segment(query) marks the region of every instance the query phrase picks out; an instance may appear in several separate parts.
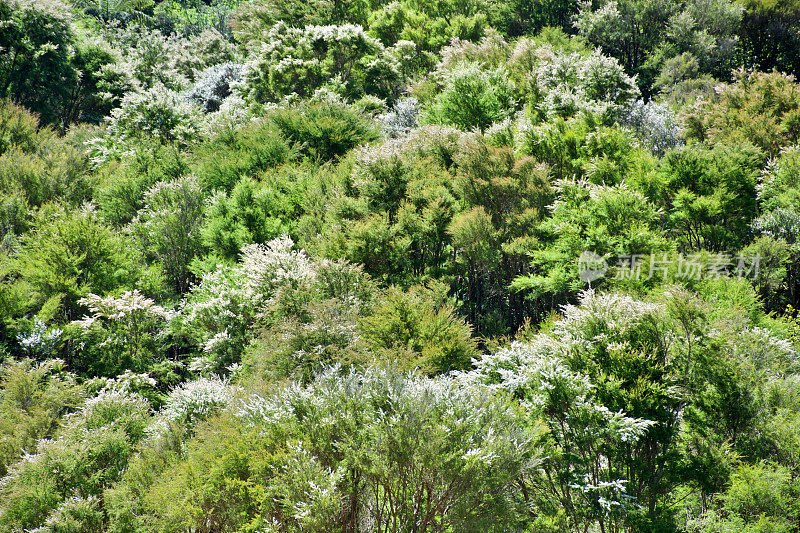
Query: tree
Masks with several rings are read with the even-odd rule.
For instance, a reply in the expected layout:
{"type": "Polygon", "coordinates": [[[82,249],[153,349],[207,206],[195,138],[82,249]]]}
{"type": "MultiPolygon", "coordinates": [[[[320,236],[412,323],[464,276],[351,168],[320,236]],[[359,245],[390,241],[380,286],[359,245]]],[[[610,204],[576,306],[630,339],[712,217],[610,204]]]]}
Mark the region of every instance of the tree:
{"type": "Polygon", "coordinates": [[[193,176],[186,176],[170,182],[159,182],[145,193],[144,207],[131,223],[133,231],[139,238],[146,253],[160,261],[166,278],[178,295],[188,292],[194,277],[189,268],[190,263],[202,250],[201,228],[203,223],[204,196],[197,179],[193,176]]]}
{"type": "Polygon", "coordinates": [[[0,47],[3,51],[0,61],[0,98],[8,98],[39,114],[43,122],[51,124],[60,122],[63,102],[67,100],[69,88],[76,84],[77,76],[70,57],[75,38],[70,23],[70,10],[66,4],[57,0],[37,1],[28,0],[20,1],[1,0],[0,5],[0,23],[3,27],[0,37],[0,47]]]}

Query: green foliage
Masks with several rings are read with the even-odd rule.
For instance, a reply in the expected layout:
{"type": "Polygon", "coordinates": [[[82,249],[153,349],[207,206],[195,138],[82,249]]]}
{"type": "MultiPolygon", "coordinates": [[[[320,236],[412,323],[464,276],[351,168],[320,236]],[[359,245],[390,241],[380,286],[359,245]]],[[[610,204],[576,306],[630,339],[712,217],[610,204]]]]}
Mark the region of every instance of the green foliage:
{"type": "Polygon", "coordinates": [[[704,249],[720,251],[730,250],[747,242],[750,237],[750,225],[756,214],[755,189],[758,172],[764,162],[763,155],[759,150],[747,145],[742,146],[717,144],[712,150],[699,146],[689,146],[668,152],[663,159],[656,177],[659,182],[658,191],[666,196],[660,201],[669,206],[669,224],[685,249],[693,250],[704,249]]]}
{"type": "Polygon", "coordinates": [[[185,146],[200,137],[199,110],[176,93],[162,86],[155,86],[146,91],[128,93],[122,101],[120,107],[113,111],[108,134],[115,140],[132,140],[149,137],[164,143],[174,143],[185,146]]]}
{"type": "Polygon", "coordinates": [[[43,2],[3,0],[0,6],[0,22],[4,29],[0,38],[0,46],[4,51],[0,64],[0,98],[10,98],[40,115],[45,123],[58,123],[62,117],[60,104],[67,100],[68,90],[77,83],[76,73],[70,62],[70,49],[74,40],[74,35],[70,22],[70,11],[68,5],[57,0],[43,2]]]}
{"type": "Polygon", "coordinates": [[[12,530],[50,523],[51,527],[72,527],[66,524],[78,522],[79,527],[91,528],[97,526],[98,508],[87,499],[100,496],[105,487],[119,476],[126,466],[134,450],[134,445],[144,437],[144,430],[149,418],[148,405],[141,397],[118,391],[105,391],[85,402],[81,410],[70,417],[51,440],[42,441],[35,454],[28,456],[12,467],[1,488],[0,523],[12,530]]]}
{"type": "Polygon", "coordinates": [[[373,313],[361,320],[360,328],[368,347],[376,352],[399,353],[408,352],[409,361],[397,361],[401,365],[421,369],[430,373],[437,373],[467,369],[473,357],[477,355],[476,344],[471,337],[471,327],[455,314],[455,310],[446,297],[447,286],[414,287],[408,291],[401,291],[394,288],[377,301],[373,313]]]}
{"type": "Polygon", "coordinates": [[[483,131],[490,125],[506,118],[513,114],[515,105],[512,96],[514,86],[510,86],[506,74],[501,70],[486,73],[473,65],[465,65],[449,72],[444,82],[444,89],[433,101],[427,115],[426,121],[454,126],[466,131],[477,129],[483,131]]]}
{"type": "Polygon", "coordinates": [[[307,0],[46,0],[0,0],[0,530],[53,532],[292,531],[794,532],[800,515],[800,356],[800,157],[796,2],[756,0],[499,0],[307,0]]]}
{"type": "Polygon", "coordinates": [[[364,517],[381,529],[392,526],[433,530],[440,524],[459,529],[519,523],[518,508],[507,490],[533,453],[526,430],[511,429],[520,418],[514,408],[492,398],[484,387],[464,385],[445,379],[431,381],[390,371],[373,370],[342,375],[334,370],[318,376],[307,388],[292,384],[270,396],[251,395],[239,410],[213,422],[188,444],[185,459],[161,467],[164,472],[154,479],[131,478],[140,500],[133,507],[145,510],[137,525],[171,532],[203,524],[247,531],[270,527],[288,531],[321,530],[342,531],[364,517]]]}
{"type": "Polygon", "coordinates": [[[584,182],[567,180],[557,183],[557,199],[551,216],[540,225],[539,229],[542,233],[539,245],[531,251],[531,273],[514,280],[513,288],[530,292],[530,297],[563,297],[564,293],[573,293],[583,288],[586,281],[580,278],[578,268],[580,255],[588,250],[613,262],[618,258],[662,253],[670,250],[672,246],[660,232],[660,217],[657,209],[640,193],[624,185],[613,186],[595,185],[584,182]]]}
{"type": "Polygon", "coordinates": [[[375,140],[378,136],[375,126],[362,115],[348,107],[342,105],[325,103],[318,104],[312,103],[293,109],[277,110],[269,114],[269,118],[288,142],[298,144],[302,153],[313,159],[327,161],[342,156],[360,144],[375,140]]]}
{"type": "Polygon", "coordinates": [[[207,218],[202,228],[203,241],[214,254],[227,259],[236,259],[244,244],[263,244],[280,236],[289,233],[300,210],[296,193],[297,183],[292,183],[286,174],[266,176],[261,184],[244,177],[228,195],[220,193],[212,198],[206,213],[207,218]]]}
{"type": "Polygon", "coordinates": [[[35,452],[38,439],[52,437],[63,414],[78,406],[82,400],[82,389],[76,382],[73,375],[63,370],[63,362],[53,359],[40,363],[36,363],[30,359],[16,360],[11,359],[3,362],[0,371],[0,478],[7,474],[9,466],[15,463],[25,454],[31,454],[35,452]]]}
{"type": "Polygon", "coordinates": [[[129,18],[135,18],[137,15],[142,17],[142,10],[152,6],[155,2],[152,0],[73,0],[74,4],[79,8],[85,10],[87,14],[97,17],[103,21],[108,22],[115,19],[123,20],[129,18]]]}
{"type": "Polygon", "coordinates": [[[71,324],[71,336],[80,341],[81,361],[75,365],[89,375],[114,377],[127,369],[138,372],[148,369],[158,352],[158,342],[167,321],[171,316],[169,312],[136,290],[132,292],[126,292],[117,297],[111,296],[104,298],[92,293],[78,303],[87,307],[90,313],[82,319],[71,324]]]}
{"type": "Polygon", "coordinates": [[[103,294],[125,283],[135,282],[139,273],[139,266],[129,244],[125,238],[104,224],[90,205],[68,212],[56,206],[50,206],[39,213],[31,231],[22,238],[20,249],[14,260],[14,268],[20,274],[16,283],[21,283],[31,291],[29,306],[34,311],[42,310],[45,319],[55,318],[65,322],[79,318],[83,307],[77,301],[90,293],[103,294]]]}
{"type": "Polygon", "coordinates": [[[800,135],[800,90],[793,77],[776,72],[768,73],[739,69],[734,74],[734,82],[722,86],[706,101],[699,102],[695,109],[688,110],[686,114],[687,136],[713,143],[719,142],[730,143],[750,142],[771,156],[776,156],[782,148],[797,143],[800,135]]]}
{"type": "Polygon", "coordinates": [[[39,138],[37,134],[39,127],[39,117],[8,100],[4,99],[0,103],[0,156],[13,147],[17,147],[25,153],[30,153],[35,151],[39,138]]]}
{"type": "Polygon", "coordinates": [[[203,221],[203,210],[205,198],[197,179],[193,176],[185,176],[170,182],[159,182],[144,193],[144,206],[131,223],[133,232],[140,240],[145,253],[157,259],[162,265],[165,278],[177,294],[183,294],[188,291],[194,278],[189,268],[192,261],[202,250],[201,228],[203,221]]]}
{"type": "Polygon", "coordinates": [[[270,29],[263,44],[255,52],[245,66],[245,82],[242,92],[246,100],[259,104],[277,101],[288,95],[311,96],[319,89],[325,87],[346,98],[354,100],[366,94],[377,96],[386,99],[393,99],[399,92],[397,85],[397,66],[384,52],[383,44],[368,36],[360,26],[349,25],[335,26],[308,26],[304,29],[292,28],[280,21],[270,29]]]}
{"type": "Polygon", "coordinates": [[[144,207],[146,192],[157,183],[173,181],[188,173],[189,168],[184,155],[174,147],[162,145],[156,142],[142,142],[133,153],[129,153],[123,161],[111,161],[96,171],[97,182],[94,199],[97,203],[99,212],[103,219],[114,226],[120,227],[128,224],[135,218],[138,211],[144,207]]]}
{"type": "Polygon", "coordinates": [[[576,29],[591,43],[602,48],[604,52],[618,59],[630,73],[639,75],[640,86],[647,95],[658,70],[667,61],[682,54],[689,54],[699,62],[704,72],[727,77],[734,64],[736,39],[742,17],[742,9],[739,4],[726,0],[707,2],[685,1],[656,2],[648,0],[614,0],[594,4],[582,1],[575,23],[576,29]]]}

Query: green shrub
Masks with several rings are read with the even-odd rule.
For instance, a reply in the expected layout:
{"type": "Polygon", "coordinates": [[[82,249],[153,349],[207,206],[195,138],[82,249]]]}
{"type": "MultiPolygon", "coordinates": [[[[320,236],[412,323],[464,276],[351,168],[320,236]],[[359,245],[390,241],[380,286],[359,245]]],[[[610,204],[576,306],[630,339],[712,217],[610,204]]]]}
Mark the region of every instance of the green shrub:
{"type": "Polygon", "coordinates": [[[193,167],[205,190],[209,192],[215,190],[228,192],[244,177],[250,178],[296,159],[300,153],[296,141],[287,140],[271,122],[262,120],[225,134],[196,148],[193,155],[195,160],[193,167]]]}
{"type": "Polygon", "coordinates": [[[81,404],[83,393],[82,387],[77,384],[73,375],[63,370],[63,363],[55,358],[42,363],[36,363],[29,359],[17,360],[9,359],[0,364],[0,477],[4,477],[8,472],[8,468],[25,454],[33,454],[40,439],[52,437],[63,414],[81,404]]]}
{"type": "Polygon", "coordinates": [[[299,144],[302,153],[313,159],[327,161],[342,156],[358,145],[378,139],[377,129],[374,123],[346,106],[326,103],[302,104],[299,108],[281,110],[271,113],[269,118],[288,141],[299,144]]]}
{"type": "Polygon", "coordinates": [[[477,129],[483,131],[491,125],[512,115],[516,109],[513,95],[514,87],[503,70],[488,72],[482,70],[476,65],[465,64],[447,73],[442,92],[433,100],[424,119],[430,123],[450,125],[466,131],[477,129]]]}

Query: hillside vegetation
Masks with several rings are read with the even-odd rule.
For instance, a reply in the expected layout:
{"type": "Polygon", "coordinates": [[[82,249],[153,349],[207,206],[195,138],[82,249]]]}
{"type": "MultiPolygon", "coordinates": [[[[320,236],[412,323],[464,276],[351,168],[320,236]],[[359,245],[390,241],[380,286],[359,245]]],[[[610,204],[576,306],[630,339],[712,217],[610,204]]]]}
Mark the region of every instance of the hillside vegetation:
{"type": "Polygon", "coordinates": [[[800,3],[790,0],[70,0],[0,0],[0,531],[37,533],[256,532],[800,533],[800,87],[800,3]]]}

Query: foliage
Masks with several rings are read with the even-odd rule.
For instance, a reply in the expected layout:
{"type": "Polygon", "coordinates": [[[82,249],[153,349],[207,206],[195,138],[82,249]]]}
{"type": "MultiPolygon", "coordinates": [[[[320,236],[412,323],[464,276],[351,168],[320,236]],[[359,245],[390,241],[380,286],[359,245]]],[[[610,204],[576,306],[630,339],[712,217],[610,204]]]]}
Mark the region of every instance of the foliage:
{"type": "Polygon", "coordinates": [[[159,182],[145,192],[143,207],[131,223],[134,234],[138,236],[146,253],[155,257],[162,265],[165,279],[169,282],[177,294],[182,294],[188,291],[194,278],[189,269],[190,262],[201,252],[201,231],[204,202],[205,198],[197,178],[189,175],[170,182],[159,182]]]}
{"type": "Polygon", "coordinates": [[[508,86],[507,77],[502,70],[486,73],[474,66],[465,65],[449,72],[442,91],[432,103],[426,118],[430,123],[439,123],[454,126],[466,131],[477,129],[482,131],[490,125],[510,116],[514,112],[513,87],[508,86]]]}
{"type": "MultiPolygon", "coordinates": [[[[105,486],[119,476],[126,466],[136,443],[142,439],[148,418],[148,404],[140,397],[128,393],[112,392],[101,392],[98,396],[88,399],[79,410],[66,420],[53,439],[41,441],[35,453],[27,456],[12,467],[4,478],[0,492],[3,496],[0,506],[0,523],[11,529],[30,528],[39,524],[57,524],[66,520],[85,520],[96,524],[98,510],[88,502],[89,511],[85,516],[80,510],[80,500],[100,496],[105,486]]],[[[87,524],[79,527],[93,527],[87,524]]]]}
{"type": "Polygon", "coordinates": [[[735,73],[733,82],[719,87],[709,99],[699,102],[695,109],[688,110],[685,118],[688,136],[702,140],[731,143],[748,141],[772,156],[777,155],[781,148],[797,143],[800,134],[799,109],[800,89],[792,76],[776,72],[768,73],[739,69],[735,73]]]}
{"type": "Polygon", "coordinates": [[[249,396],[233,413],[211,424],[188,447],[186,459],[170,466],[142,492],[143,507],[151,513],[151,526],[172,531],[206,522],[228,528],[278,528],[289,531],[311,529],[354,530],[353,524],[366,519],[380,527],[418,527],[420,531],[438,530],[440,526],[469,527],[498,520],[512,524],[505,512],[517,509],[507,490],[533,453],[527,434],[508,423],[519,418],[513,408],[492,398],[483,387],[463,385],[445,378],[431,381],[390,371],[373,370],[342,375],[335,370],[322,374],[306,388],[293,383],[271,397],[249,396]],[[340,445],[334,444],[329,437],[335,434],[340,445]]]}
{"type": "Polygon", "coordinates": [[[376,127],[358,112],[341,105],[325,103],[311,103],[296,109],[276,110],[270,114],[270,119],[288,142],[299,144],[301,152],[313,159],[327,161],[343,155],[360,144],[377,139],[376,127]]]}
{"type": "Polygon", "coordinates": [[[126,369],[141,371],[147,369],[158,350],[158,340],[166,321],[171,318],[171,314],[153,301],[135,290],[131,292],[126,292],[117,297],[110,296],[103,298],[92,293],[78,301],[80,305],[86,306],[91,314],[72,324],[77,329],[76,335],[82,342],[81,350],[84,351],[85,365],[89,365],[92,375],[116,376],[126,369]]]}
{"type": "Polygon", "coordinates": [[[318,88],[325,87],[349,99],[356,99],[366,94],[391,99],[397,96],[397,67],[385,54],[381,43],[365,33],[362,27],[349,24],[338,26],[308,26],[302,29],[290,27],[280,21],[270,29],[263,42],[245,65],[243,93],[246,100],[261,104],[277,101],[286,96],[294,94],[306,97],[313,95],[318,88]]]}
{"type": "Polygon", "coordinates": [[[62,361],[55,359],[49,359],[45,362],[37,363],[30,359],[14,360],[5,360],[0,368],[0,473],[0,477],[5,476],[9,467],[25,454],[34,454],[38,440],[52,436],[62,415],[75,408],[82,402],[83,389],[76,383],[74,376],[64,370],[62,361]]]}
{"type": "Polygon", "coordinates": [[[113,110],[109,127],[110,138],[122,140],[144,138],[151,138],[163,143],[176,143],[180,145],[187,145],[200,136],[199,113],[198,109],[184,99],[176,92],[170,90],[163,86],[155,86],[143,92],[133,92],[126,95],[117,109],[113,110]]]}

